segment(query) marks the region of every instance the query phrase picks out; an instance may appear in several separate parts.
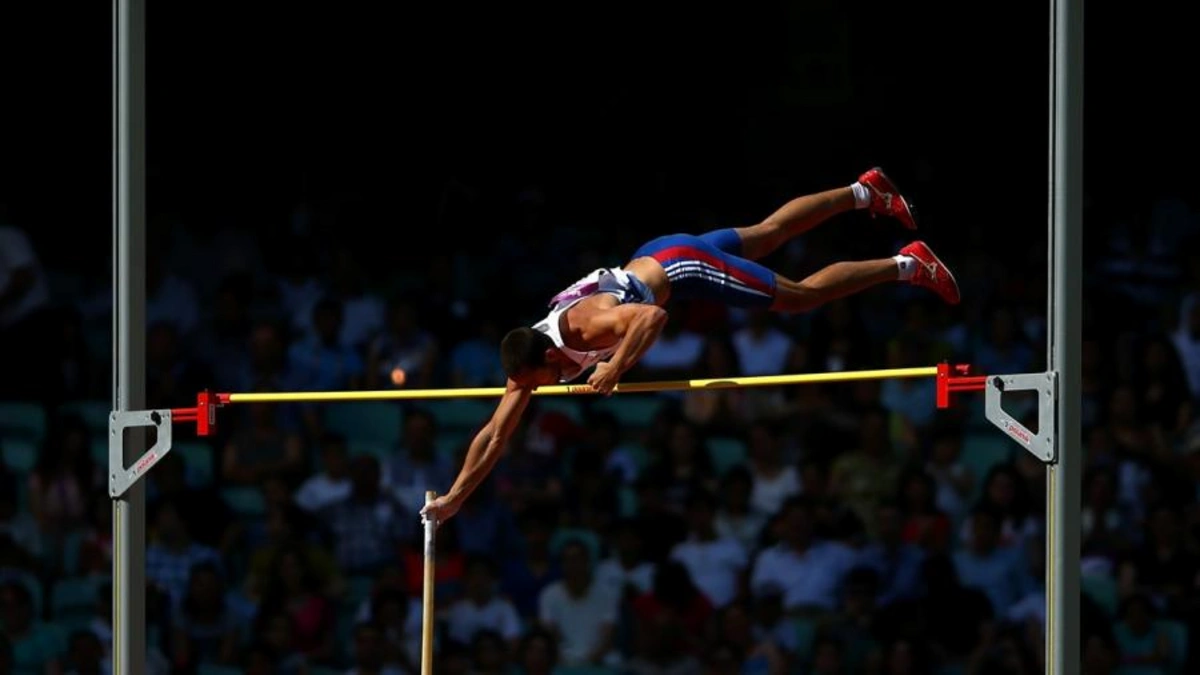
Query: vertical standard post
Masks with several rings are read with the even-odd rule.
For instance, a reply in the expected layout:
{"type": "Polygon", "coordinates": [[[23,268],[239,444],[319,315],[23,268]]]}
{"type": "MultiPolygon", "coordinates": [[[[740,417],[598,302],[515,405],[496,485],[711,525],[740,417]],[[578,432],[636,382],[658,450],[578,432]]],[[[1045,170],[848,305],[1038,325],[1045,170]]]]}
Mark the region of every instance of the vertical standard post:
{"type": "MultiPolygon", "coordinates": [[[[144,105],[144,0],[114,0],[113,11],[113,318],[113,409],[119,412],[145,408],[144,331],[145,312],[144,105]]],[[[143,481],[139,481],[113,503],[113,624],[112,671],[115,675],[140,675],[145,672],[145,496],[143,481]]],[[[143,432],[134,429],[125,443],[125,460],[128,466],[144,449],[143,432]]]]}
{"type": "Polygon", "coordinates": [[[1083,0],[1052,0],[1051,133],[1050,137],[1051,169],[1051,282],[1049,328],[1049,369],[1058,371],[1057,414],[1058,446],[1055,460],[1048,467],[1047,595],[1046,672],[1051,675],[1078,675],[1081,661],[1080,620],[1081,495],[1082,451],[1080,371],[1082,283],[1083,123],[1083,0]]]}

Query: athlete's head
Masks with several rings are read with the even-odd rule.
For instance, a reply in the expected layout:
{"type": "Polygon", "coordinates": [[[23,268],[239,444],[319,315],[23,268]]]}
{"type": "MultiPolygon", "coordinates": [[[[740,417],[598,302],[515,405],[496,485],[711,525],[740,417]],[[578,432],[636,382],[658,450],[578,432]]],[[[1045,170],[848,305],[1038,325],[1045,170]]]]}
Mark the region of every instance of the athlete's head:
{"type": "Polygon", "coordinates": [[[529,327],[519,327],[508,332],[502,339],[500,348],[501,364],[507,376],[516,383],[525,386],[539,386],[557,383],[562,370],[561,355],[548,335],[529,327]]]}

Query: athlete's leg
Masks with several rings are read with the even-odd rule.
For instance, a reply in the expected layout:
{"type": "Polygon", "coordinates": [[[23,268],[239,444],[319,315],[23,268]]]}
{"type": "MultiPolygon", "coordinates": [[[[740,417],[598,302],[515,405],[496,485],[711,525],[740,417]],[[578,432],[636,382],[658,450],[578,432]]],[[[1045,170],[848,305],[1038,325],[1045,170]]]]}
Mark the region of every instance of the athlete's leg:
{"type": "Polygon", "coordinates": [[[825,303],[857,293],[879,284],[900,279],[900,271],[897,261],[891,258],[877,260],[840,262],[829,265],[801,281],[795,281],[776,274],[776,294],[770,309],[777,312],[792,313],[810,311],[825,303]]]}
{"type": "Polygon", "coordinates": [[[915,228],[915,220],[909,204],[892,181],[877,166],[865,172],[849,186],[794,198],[758,224],[731,229],[738,237],[714,237],[712,243],[729,253],[753,260],[757,260],[767,256],[788,240],[809,230],[833,216],[854,209],[869,209],[873,215],[884,215],[896,218],[909,229],[915,228]]]}
{"type": "Polygon", "coordinates": [[[761,222],[751,226],[734,228],[741,241],[741,256],[753,260],[758,260],[772,253],[788,240],[810,230],[832,216],[854,209],[856,205],[854,192],[851,187],[842,187],[792,199],[761,222]]]}
{"type": "Polygon", "coordinates": [[[857,293],[884,282],[903,281],[932,290],[950,304],[956,304],[960,301],[959,289],[952,273],[924,242],[916,241],[904,247],[896,257],[875,260],[834,263],[798,282],[776,274],[774,298],[769,308],[775,311],[789,313],[809,311],[825,303],[857,293]]]}

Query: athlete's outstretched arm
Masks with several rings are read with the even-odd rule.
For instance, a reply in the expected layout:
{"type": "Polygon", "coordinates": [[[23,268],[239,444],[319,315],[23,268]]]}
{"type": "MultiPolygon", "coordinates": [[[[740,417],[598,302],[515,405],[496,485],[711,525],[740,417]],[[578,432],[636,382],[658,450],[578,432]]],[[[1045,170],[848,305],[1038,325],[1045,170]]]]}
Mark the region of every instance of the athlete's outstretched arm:
{"type": "Polygon", "coordinates": [[[667,312],[659,306],[640,304],[627,304],[617,306],[595,316],[588,330],[611,333],[621,339],[620,345],[608,362],[599,364],[588,380],[589,384],[600,393],[610,394],[622,375],[635,365],[658,338],[667,321],[667,312]]]}
{"type": "Polygon", "coordinates": [[[453,485],[445,495],[440,496],[425,506],[421,513],[433,517],[436,522],[442,522],[456,514],[468,497],[486,478],[505,451],[507,444],[528,404],[531,390],[517,385],[510,379],[492,417],[476,435],[471,442],[463,465],[453,485]]]}

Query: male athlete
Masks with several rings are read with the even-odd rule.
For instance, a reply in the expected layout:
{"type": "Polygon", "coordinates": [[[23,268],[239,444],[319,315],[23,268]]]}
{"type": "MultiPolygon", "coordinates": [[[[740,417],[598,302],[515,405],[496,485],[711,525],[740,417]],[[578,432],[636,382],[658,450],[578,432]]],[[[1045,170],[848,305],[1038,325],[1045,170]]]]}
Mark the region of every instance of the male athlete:
{"type": "Polygon", "coordinates": [[[551,299],[549,315],[533,326],[514,329],[501,340],[501,361],[509,379],[493,416],[471,441],[463,467],[449,492],[426,505],[421,514],[441,522],[453,516],[496,464],[537,386],[572,381],[594,366],[587,383],[599,393],[610,395],[619,381],[656,340],[668,317],[664,308],[669,298],[715,300],[737,308],[766,308],[779,313],[801,313],[884,282],[902,281],[928,288],[952,305],[960,302],[959,290],[953,275],[927,245],[919,241],[908,244],[893,258],[835,263],[797,282],[754,262],[832,216],[856,208],[896,218],[911,230],[917,226],[908,203],[880,168],[872,168],[850,186],[795,198],[763,221],[752,226],[717,230],[700,235],[676,234],[653,239],[637,250],[623,268],[597,269],[551,299]]]}

